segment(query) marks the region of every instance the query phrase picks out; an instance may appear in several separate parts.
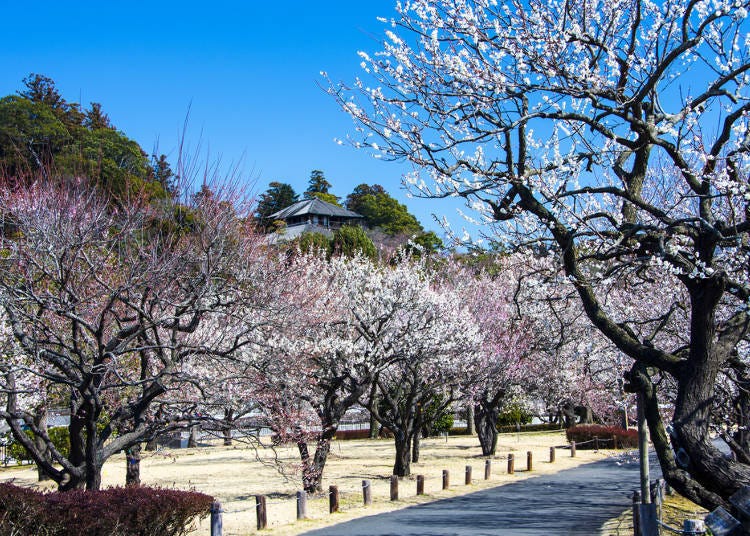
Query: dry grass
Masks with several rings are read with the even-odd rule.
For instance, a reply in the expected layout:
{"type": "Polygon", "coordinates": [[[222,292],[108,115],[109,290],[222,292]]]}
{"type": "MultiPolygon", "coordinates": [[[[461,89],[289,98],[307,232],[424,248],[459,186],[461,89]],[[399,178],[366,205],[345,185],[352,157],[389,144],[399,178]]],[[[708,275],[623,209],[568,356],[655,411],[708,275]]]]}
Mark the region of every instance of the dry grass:
{"type": "MultiPolygon", "coordinates": [[[[264,534],[279,536],[293,535],[358,517],[392,510],[500,485],[538,474],[554,472],[601,459],[609,452],[578,451],[576,458],[570,458],[569,450],[558,450],[555,464],[549,463],[549,447],[566,444],[564,433],[501,434],[490,480],[484,481],[484,461],[476,437],[460,436],[423,440],[420,462],[412,465],[412,476],[402,479],[399,487],[400,501],[389,501],[389,484],[394,454],[392,439],[334,441],[324,477],[324,489],[336,484],[340,491],[340,513],[329,515],[327,493],[308,498],[308,520],[296,521],[296,494],[301,482],[294,476],[285,479],[273,467],[258,461],[255,450],[243,445],[229,447],[217,446],[145,453],[141,468],[143,484],[186,489],[192,488],[219,498],[224,508],[224,535],[239,536],[256,533],[255,494],[267,494],[269,528],[264,534]],[[362,479],[371,480],[373,504],[367,507],[362,506],[362,479]],[[416,497],[416,474],[425,475],[425,496],[416,497]],[[450,470],[451,488],[445,492],[441,488],[442,469],[450,470]],[[514,452],[516,475],[506,475],[507,455],[514,452]],[[472,466],[474,484],[466,487],[464,479],[466,465],[472,466]],[[526,472],[526,451],[532,451],[534,458],[533,473],[526,472]]],[[[125,470],[125,457],[119,454],[108,461],[103,468],[103,486],[123,485],[125,470]]],[[[19,485],[37,485],[35,468],[0,469],[0,481],[14,480],[19,485]]],[[[290,463],[297,462],[297,448],[284,447],[277,450],[278,457],[290,463]]],[[[201,536],[209,534],[209,523],[205,519],[194,533],[201,536]]],[[[259,451],[257,455],[269,461],[272,455],[270,451],[259,451]]]]}
{"type": "MultiPolygon", "coordinates": [[[[691,501],[675,493],[676,494],[665,496],[662,506],[661,518],[663,522],[676,529],[682,529],[684,521],[688,519],[703,519],[709,512],[691,501]]],[[[633,536],[633,527],[632,510],[629,509],[618,517],[609,521],[600,532],[600,536],[633,536]]],[[[662,533],[669,533],[663,530],[662,533]]]]}

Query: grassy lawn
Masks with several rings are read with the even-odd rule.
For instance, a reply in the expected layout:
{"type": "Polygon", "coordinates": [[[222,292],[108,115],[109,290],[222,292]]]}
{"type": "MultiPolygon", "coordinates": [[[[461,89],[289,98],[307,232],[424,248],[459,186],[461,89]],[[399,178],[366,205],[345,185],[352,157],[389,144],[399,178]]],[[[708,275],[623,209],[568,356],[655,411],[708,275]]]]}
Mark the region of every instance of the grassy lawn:
{"type": "MultiPolygon", "coordinates": [[[[395,450],[391,439],[334,441],[324,476],[324,489],[336,484],[340,492],[340,513],[329,515],[327,492],[308,499],[308,520],[296,521],[296,491],[301,489],[300,480],[293,470],[298,457],[296,447],[281,447],[274,452],[269,449],[258,450],[239,443],[232,446],[204,446],[192,449],[161,450],[156,453],[144,453],[141,470],[143,484],[182,489],[194,489],[214,496],[221,501],[224,509],[224,535],[238,536],[256,533],[255,494],[267,495],[269,529],[262,533],[272,535],[291,535],[351,519],[500,485],[538,474],[554,472],[601,459],[612,451],[578,451],[576,458],[570,458],[570,450],[557,450],[555,464],[549,463],[549,447],[567,444],[563,432],[501,434],[490,480],[484,481],[484,459],[476,437],[456,436],[423,440],[420,462],[412,465],[412,476],[402,479],[399,485],[400,501],[389,501],[389,484],[395,450]],[[363,479],[371,480],[373,504],[367,507],[362,506],[362,483],[363,479]],[[425,496],[416,496],[416,474],[425,475],[425,496]],[[515,475],[506,475],[507,453],[515,453],[515,475]],[[442,491],[441,482],[443,468],[450,471],[451,489],[442,491]],[[469,486],[464,484],[466,465],[472,465],[473,483],[469,486]],[[533,452],[533,473],[526,472],[526,451],[533,452]],[[273,464],[277,458],[287,467],[286,475],[281,475],[273,464]]],[[[119,454],[108,461],[103,468],[103,486],[124,485],[125,457],[119,454]]],[[[0,470],[0,482],[15,479],[16,484],[37,486],[34,466],[0,470]]],[[[209,520],[203,520],[194,534],[209,535],[209,520]]]]}

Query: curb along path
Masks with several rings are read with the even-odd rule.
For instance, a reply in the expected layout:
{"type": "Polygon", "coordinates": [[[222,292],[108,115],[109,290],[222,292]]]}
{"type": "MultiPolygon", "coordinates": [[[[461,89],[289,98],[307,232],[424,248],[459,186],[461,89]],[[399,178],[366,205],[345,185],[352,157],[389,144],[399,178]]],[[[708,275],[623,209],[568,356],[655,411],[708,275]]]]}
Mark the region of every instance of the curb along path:
{"type": "Polygon", "coordinates": [[[307,536],[424,536],[574,535],[589,536],[598,534],[601,526],[609,519],[617,516],[632,505],[632,490],[639,486],[639,471],[637,461],[625,456],[617,456],[553,474],[541,476],[461,496],[362,518],[304,533],[307,536]]]}

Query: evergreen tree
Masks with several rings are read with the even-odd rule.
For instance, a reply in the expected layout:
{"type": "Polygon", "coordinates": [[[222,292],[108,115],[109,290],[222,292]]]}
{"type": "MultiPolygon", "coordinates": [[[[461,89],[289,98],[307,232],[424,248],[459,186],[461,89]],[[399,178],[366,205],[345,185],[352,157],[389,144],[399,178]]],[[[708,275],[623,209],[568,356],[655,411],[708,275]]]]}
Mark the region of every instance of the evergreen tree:
{"type": "Polygon", "coordinates": [[[371,227],[378,227],[388,235],[398,235],[402,234],[411,236],[422,234],[424,230],[416,218],[408,211],[407,207],[388,194],[382,186],[376,184],[371,186],[361,183],[347,198],[347,208],[356,212],[365,217],[366,224],[371,227]]]}
{"type": "Polygon", "coordinates": [[[312,170],[308,184],[308,188],[304,193],[304,197],[307,199],[311,199],[317,193],[328,194],[332,185],[325,179],[324,172],[320,170],[312,170]]]}
{"type": "Polygon", "coordinates": [[[101,103],[92,102],[90,109],[86,111],[86,116],[84,121],[84,125],[91,130],[107,128],[112,129],[113,127],[107,114],[103,112],[101,103]]]}
{"type": "Polygon", "coordinates": [[[274,181],[269,184],[269,188],[260,196],[256,210],[256,218],[262,225],[267,226],[270,222],[267,221],[271,215],[297,202],[300,198],[291,185],[284,183],[274,181]]]}

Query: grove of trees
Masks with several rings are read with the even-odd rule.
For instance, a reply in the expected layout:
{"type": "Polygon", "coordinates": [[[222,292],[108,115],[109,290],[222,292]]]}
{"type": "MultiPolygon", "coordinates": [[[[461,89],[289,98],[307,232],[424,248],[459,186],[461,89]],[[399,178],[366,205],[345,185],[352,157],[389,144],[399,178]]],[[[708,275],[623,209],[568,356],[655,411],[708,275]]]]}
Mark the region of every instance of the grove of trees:
{"type": "Polygon", "coordinates": [[[416,0],[398,5],[377,53],[360,52],[366,74],[352,84],[330,84],[330,91],[364,134],[351,142],[389,159],[410,161],[416,170],[405,179],[415,194],[432,198],[463,197],[487,235],[506,251],[530,248],[550,261],[548,274],[538,282],[540,297],[550,283],[564,279],[591,323],[617,350],[606,354],[613,368],[627,364],[625,389],[642,397],[651,436],[665,479],[682,494],[707,508],[729,507],[728,497],[750,482],[750,438],[748,428],[748,302],[750,127],[750,50],[747,0],[601,0],[589,2],[462,0],[416,0]],[[718,435],[734,455],[727,457],[713,439],[718,435]]]}

